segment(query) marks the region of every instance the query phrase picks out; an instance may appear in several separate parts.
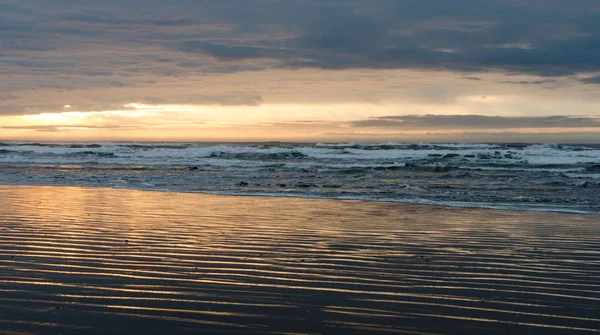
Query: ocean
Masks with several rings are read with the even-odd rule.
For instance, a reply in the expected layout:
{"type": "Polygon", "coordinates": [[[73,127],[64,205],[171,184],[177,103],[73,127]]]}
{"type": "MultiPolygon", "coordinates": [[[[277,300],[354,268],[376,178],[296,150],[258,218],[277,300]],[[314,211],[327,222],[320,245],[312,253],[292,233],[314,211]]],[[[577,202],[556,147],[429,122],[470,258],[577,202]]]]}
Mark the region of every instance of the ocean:
{"type": "Polygon", "coordinates": [[[0,142],[0,184],[101,187],[180,192],[190,192],[237,195],[276,196],[399,202],[487,208],[600,214],[600,145],[525,144],[405,143],[185,143],[44,143],[0,142]]]}

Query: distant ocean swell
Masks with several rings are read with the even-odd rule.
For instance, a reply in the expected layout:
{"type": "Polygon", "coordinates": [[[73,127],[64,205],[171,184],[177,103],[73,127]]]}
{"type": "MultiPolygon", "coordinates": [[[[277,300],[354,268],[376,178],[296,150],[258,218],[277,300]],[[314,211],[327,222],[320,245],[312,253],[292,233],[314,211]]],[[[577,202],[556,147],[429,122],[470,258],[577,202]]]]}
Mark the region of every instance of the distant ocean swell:
{"type": "Polygon", "coordinates": [[[403,143],[320,143],[314,144],[292,143],[51,143],[0,142],[0,183],[12,185],[58,185],[108,187],[185,192],[198,192],[243,195],[284,196],[410,202],[475,207],[592,213],[600,214],[600,145],[465,144],[403,143]]]}

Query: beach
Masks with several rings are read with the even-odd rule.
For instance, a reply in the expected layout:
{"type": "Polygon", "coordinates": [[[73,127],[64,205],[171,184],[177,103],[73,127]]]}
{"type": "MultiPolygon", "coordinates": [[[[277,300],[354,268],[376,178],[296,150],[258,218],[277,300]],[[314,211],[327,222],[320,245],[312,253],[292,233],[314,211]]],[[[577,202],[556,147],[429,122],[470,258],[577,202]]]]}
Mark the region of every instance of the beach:
{"type": "Polygon", "coordinates": [[[261,334],[600,334],[600,215],[591,215],[463,208],[394,203],[313,199],[214,195],[76,187],[0,186],[0,334],[164,333],[261,334]]]}

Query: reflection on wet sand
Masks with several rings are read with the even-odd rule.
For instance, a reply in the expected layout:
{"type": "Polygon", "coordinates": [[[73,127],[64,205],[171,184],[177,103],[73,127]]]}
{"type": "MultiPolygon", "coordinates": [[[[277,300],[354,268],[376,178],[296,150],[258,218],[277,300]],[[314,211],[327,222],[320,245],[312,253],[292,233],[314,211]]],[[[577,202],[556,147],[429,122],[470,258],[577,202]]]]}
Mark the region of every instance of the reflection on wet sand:
{"type": "Polygon", "coordinates": [[[59,187],[0,187],[0,329],[24,333],[205,332],[209,333],[310,334],[386,333],[481,334],[508,333],[547,334],[600,333],[600,220],[598,216],[571,215],[464,209],[384,203],[273,198],[239,197],[59,187]]]}

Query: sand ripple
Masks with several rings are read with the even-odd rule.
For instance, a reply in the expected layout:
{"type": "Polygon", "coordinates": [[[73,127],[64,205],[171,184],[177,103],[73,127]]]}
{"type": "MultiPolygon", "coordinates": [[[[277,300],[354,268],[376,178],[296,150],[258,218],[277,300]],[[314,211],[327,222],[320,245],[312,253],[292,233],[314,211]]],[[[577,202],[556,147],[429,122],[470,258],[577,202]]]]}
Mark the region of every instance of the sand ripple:
{"type": "Polygon", "coordinates": [[[380,203],[219,196],[58,187],[0,187],[0,329],[15,333],[141,333],[188,332],[262,334],[338,334],[357,333],[450,334],[600,334],[600,216],[593,216],[463,209],[380,203]]]}

